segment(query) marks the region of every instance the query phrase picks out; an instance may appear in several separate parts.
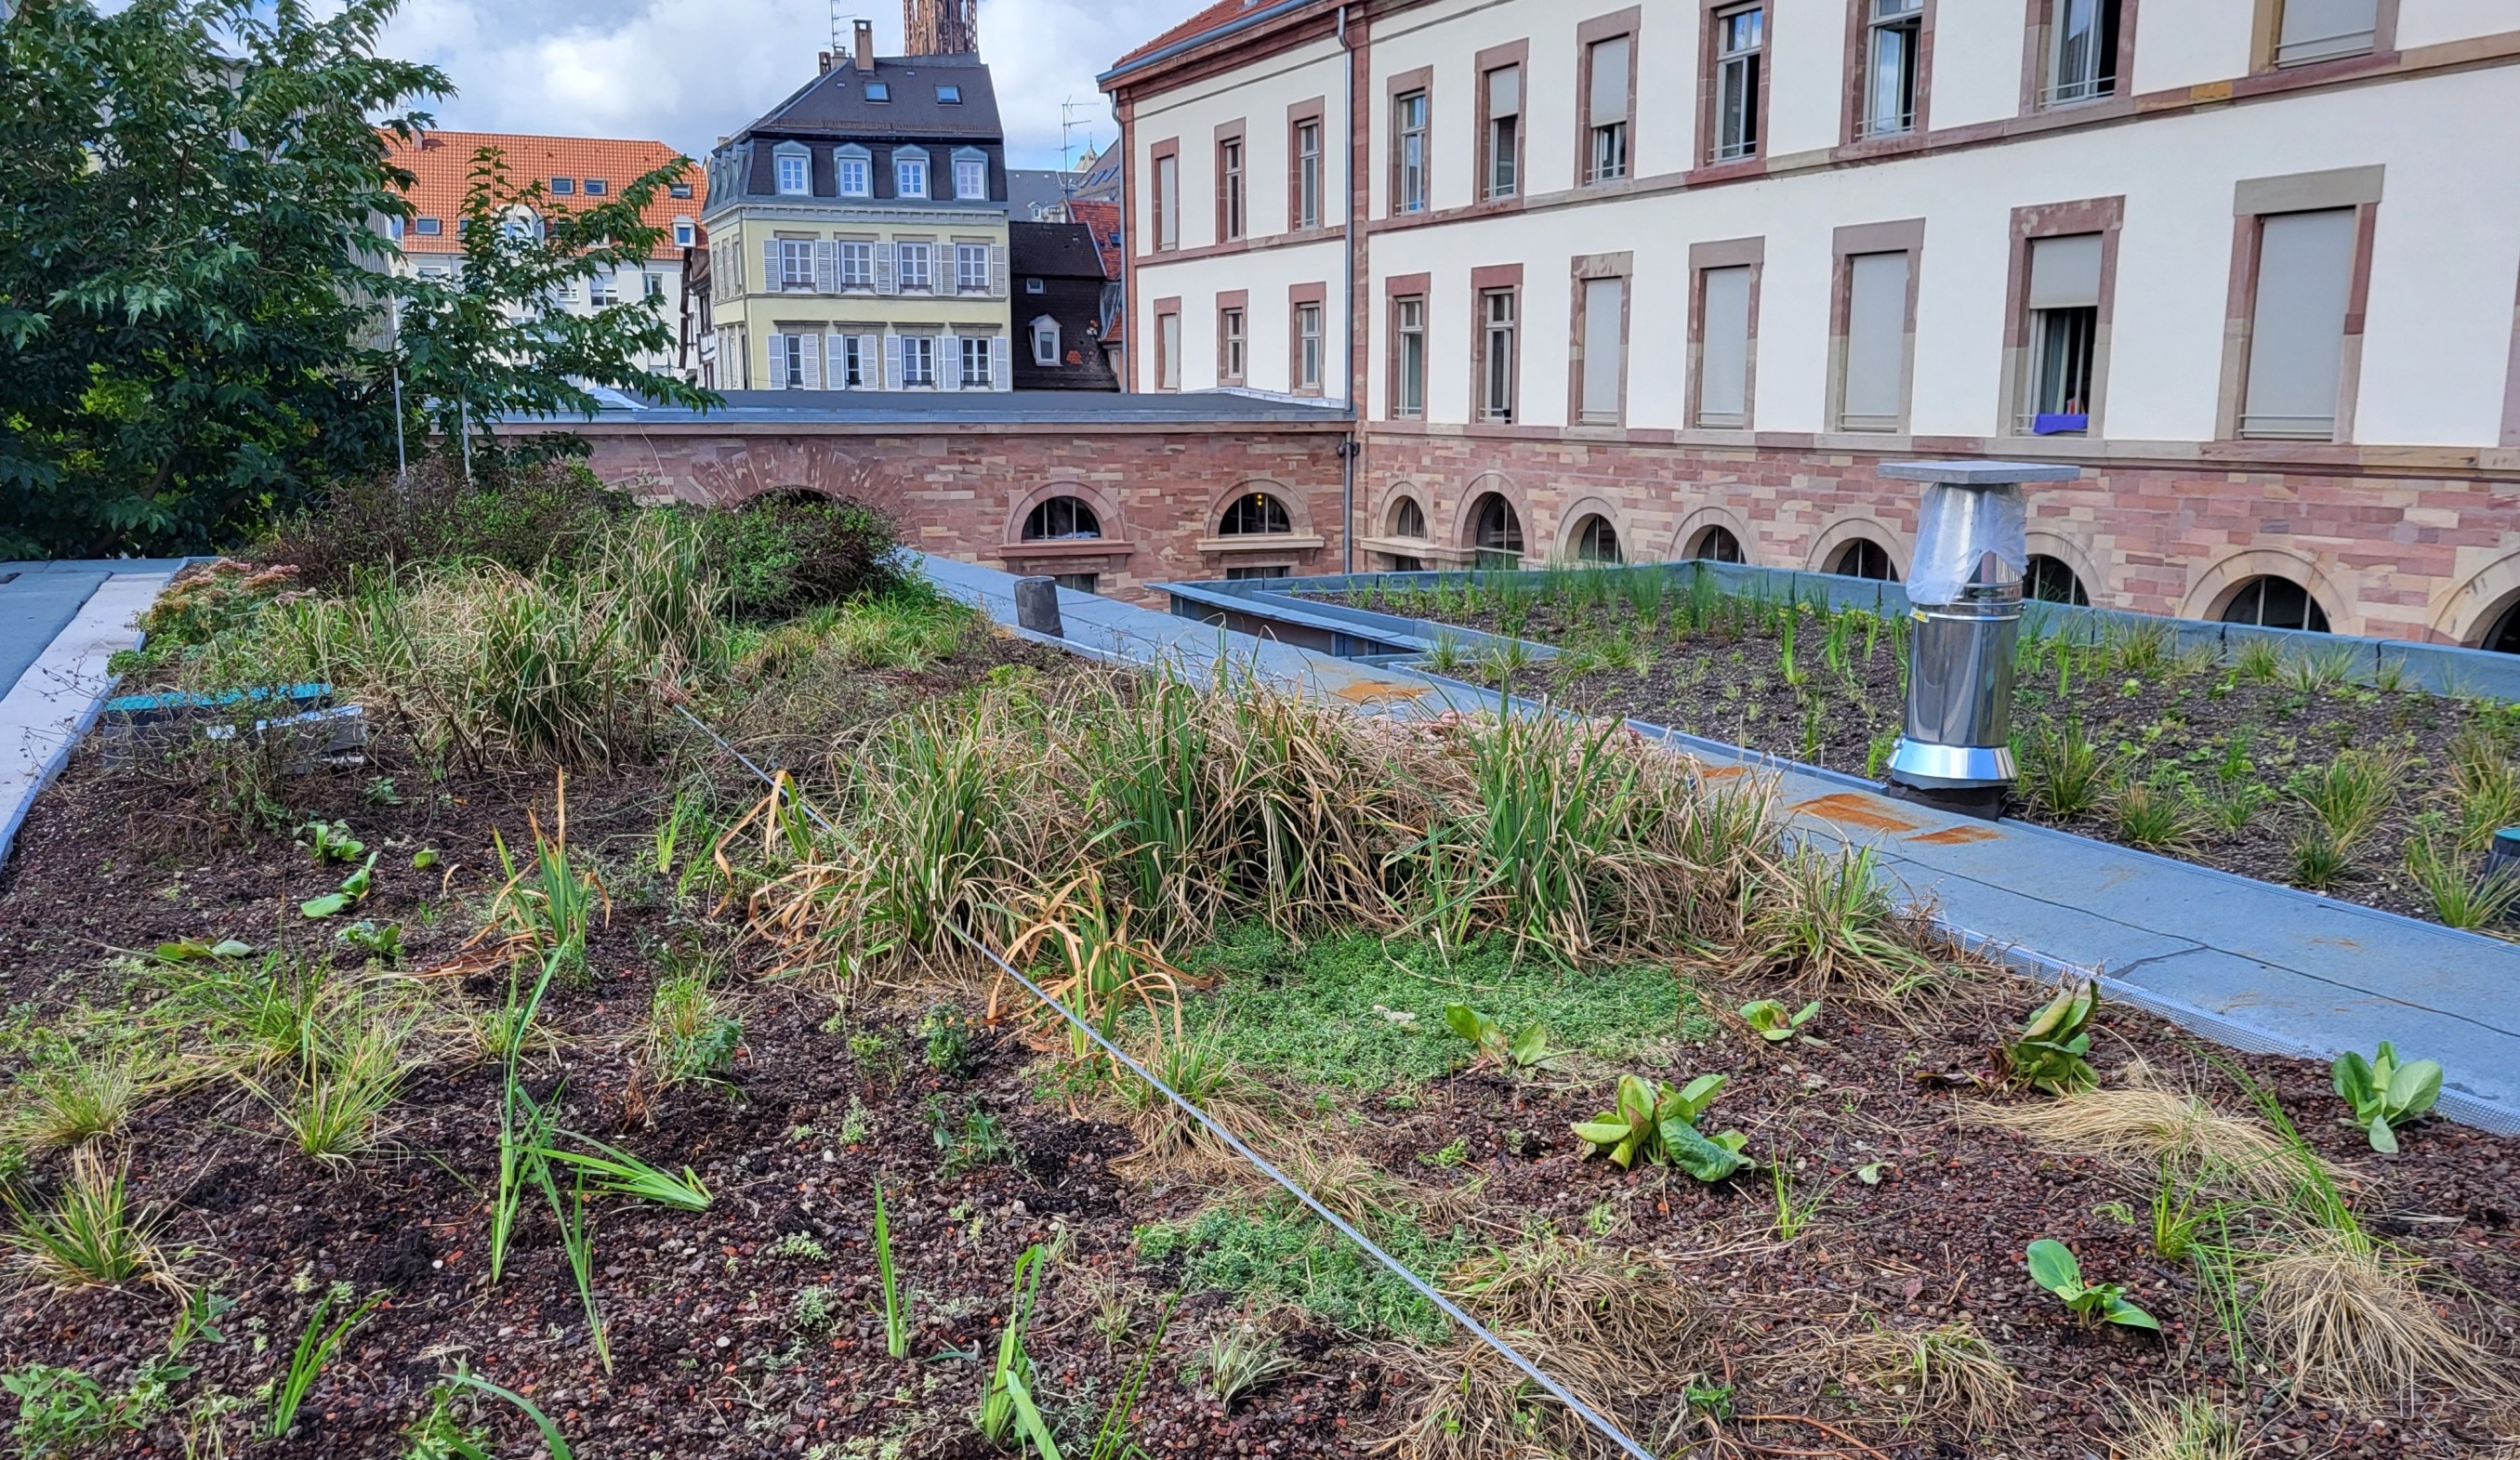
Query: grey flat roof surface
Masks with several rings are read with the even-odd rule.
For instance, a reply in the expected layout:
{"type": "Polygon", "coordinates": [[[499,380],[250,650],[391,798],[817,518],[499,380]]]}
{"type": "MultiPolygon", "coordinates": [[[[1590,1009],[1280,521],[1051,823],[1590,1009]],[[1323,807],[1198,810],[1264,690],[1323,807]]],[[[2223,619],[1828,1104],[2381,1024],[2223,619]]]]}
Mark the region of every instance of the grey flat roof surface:
{"type": "Polygon", "coordinates": [[[185,559],[106,559],[50,561],[0,561],[0,695],[5,695],[105,581],[115,573],[164,575],[174,572],[185,559]]]}
{"type": "Polygon", "coordinates": [[[1137,393],[1050,391],[922,392],[737,390],[724,393],[726,406],[704,413],[642,404],[604,411],[596,420],[707,424],[890,423],[929,426],[939,422],[1093,424],[1227,422],[1340,424],[1352,419],[1344,405],[1274,399],[1224,391],[1137,393]]]}

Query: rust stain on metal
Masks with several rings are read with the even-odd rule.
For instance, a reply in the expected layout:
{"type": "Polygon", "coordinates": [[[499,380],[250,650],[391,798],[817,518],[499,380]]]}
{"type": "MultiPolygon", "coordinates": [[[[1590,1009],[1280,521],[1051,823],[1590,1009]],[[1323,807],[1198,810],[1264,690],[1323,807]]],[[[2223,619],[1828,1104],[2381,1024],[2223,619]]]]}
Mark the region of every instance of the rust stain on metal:
{"type": "Polygon", "coordinates": [[[1344,685],[1331,688],[1329,692],[1338,699],[1357,704],[1374,704],[1418,699],[1427,691],[1424,687],[1395,685],[1366,681],[1352,681],[1344,685]]]}
{"type": "Polygon", "coordinates": [[[1882,831],[1914,831],[1921,824],[1892,814],[1878,798],[1853,792],[1837,792],[1794,804],[1790,809],[1794,812],[1882,831]]]}
{"type": "Polygon", "coordinates": [[[1741,765],[1706,765],[1701,762],[1696,774],[1703,779],[1720,781],[1738,777],[1748,774],[1749,767],[1741,765]]]}
{"type": "Polygon", "coordinates": [[[2002,832],[1988,827],[1962,824],[1953,826],[1940,831],[1919,834],[1905,839],[1912,843],[1937,846],[1957,846],[2001,838],[2002,832]]]}

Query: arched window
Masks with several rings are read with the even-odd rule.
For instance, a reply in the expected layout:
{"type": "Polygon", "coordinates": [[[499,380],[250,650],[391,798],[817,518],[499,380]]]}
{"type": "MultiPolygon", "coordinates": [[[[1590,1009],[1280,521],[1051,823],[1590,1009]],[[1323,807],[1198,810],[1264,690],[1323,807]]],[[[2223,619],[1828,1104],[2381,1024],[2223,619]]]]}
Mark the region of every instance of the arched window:
{"type": "Polygon", "coordinates": [[[1745,560],[1741,546],[1736,536],[1724,526],[1711,524],[1698,532],[1687,555],[1693,559],[1732,563],[1739,563],[1745,560]]]}
{"type": "Polygon", "coordinates": [[[1829,571],[1839,575],[1873,580],[1888,580],[1895,576],[1890,557],[1885,550],[1868,539],[1857,538],[1848,542],[1837,553],[1829,571]]]}
{"type": "Polygon", "coordinates": [[[1516,514],[1503,494],[1489,493],[1474,504],[1472,545],[1477,554],[1478,566],[1518,568],[1523,550],[1522,531],[1516,514]]]}
{"type": "Polygon", "coordinates": [[[1291,519],[1283,504],[1267,493],[1253,492],[1238,496],[1228,506],[1220,525],[1220,535],[1285,535],[1292,533],[1291,519]]]}
{"type": "Polygon", "coordinates": [[[1623,560],[1619,540],[1612,524],[1599,513],[1589,514],[1578,524],[1573,541],[1575,557],[1580,562],[1616,564],[1623,560]]]}
{"type": "Polygon", "coordinates": [[[1074,496],[1058,496],[1044,501],[1031,509],[1022,527],[1021,541],[1100,539],[1102,535],[1098,516],[1089,505],[1074,496]]]}
{"type": "Polygon", "coordinates": [[[2331,632],[2327,615],[2302,586],[2274,576],[2260,576],[2246,580],[2225,607],[2220,617],[2223,622],[2272,628],[2331,632]]]}
{"type": "Polygon", "coordinates": [[[2033,554],[2028,558],[2024,584],[2025,598],[2087,607],[2091,601],[2085,587],[2067,564],[2052,555],[2033,554]]]}
{"type": "Polygon", "coordinates": [[[2509,653],[2520,653],[2520,602],[2516,602],[2503,612],[2479,646],[2492,651],[2509,653]]]}
{"type": "Polygon", "coordinates": [[[1398,500],[1391,512],[1390,527],[1391,536],[1423,540],[1427,535],[1425,518],[1421,508],[1413,498],[1402,497],[1398,500]]]}

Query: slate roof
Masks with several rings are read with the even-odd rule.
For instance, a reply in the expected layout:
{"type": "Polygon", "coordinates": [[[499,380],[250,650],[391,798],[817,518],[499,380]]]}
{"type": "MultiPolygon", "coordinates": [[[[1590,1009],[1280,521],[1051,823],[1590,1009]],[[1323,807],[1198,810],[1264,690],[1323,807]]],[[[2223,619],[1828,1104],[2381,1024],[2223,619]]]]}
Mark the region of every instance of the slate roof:
{"type": "MultiPolygon", "coordinates": [[[[501,150],[514,184],[541,181],[547,189],[555,177],[570,178],[575,193],[550,196],[540,204],[546,211],[576,211],[613,199],[632,180],[681,155],[662,142],[454,131],[428,131],[414,146],[385,133],[389,162],[413,173],[416,180],[407,192],[416,215],[440,219],[441,232],[431,237],[407,226],[401,243],[407,254],[453,254],[461,251],[458,222],[475,154],[487,146],[501,150]],[[607,193],[590,199],[583,190],[587,178],[603,179],[607,193]]],[[[707,199],[703,170],[695,164],[684,173],[694,196],[677,199],[661,188],[643,215],[649,224],[665,231],[655,258],[679,258],[670,230],[675,218],[698,219],[707,199]]]]}
{"type": "Polygon", "coordinates": [[[989,69],[975,55],[877,58],[873,73],[860,73],[845,57],[743,130],[747,134],[878,140],[889,138],[1001,140],[1001,124],[989,69]],[[868,100],[866,83],[871,80],[885,83],[890,100],[879,102],[868,100]],[[949,104],[938,100],[938,86],[959,87],[961,101],[949,104]]]}
{"type": "Polygon", "coordinates": [[[1010,270],[1013,275],[1097,280],[1104,279],[1100,253],[1087,224],[1061,223],[1017,220],[1009,222],[1010,270]]]}

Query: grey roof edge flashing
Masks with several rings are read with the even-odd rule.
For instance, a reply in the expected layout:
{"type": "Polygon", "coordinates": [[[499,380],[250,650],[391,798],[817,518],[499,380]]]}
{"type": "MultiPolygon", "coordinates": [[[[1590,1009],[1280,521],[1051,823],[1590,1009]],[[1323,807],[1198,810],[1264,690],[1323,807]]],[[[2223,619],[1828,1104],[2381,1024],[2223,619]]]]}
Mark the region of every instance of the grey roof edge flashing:
{"type": "Polygon", "coordinates": [[[1279,2],[1183,39],[1148,54],[1117,65],[1097,76],[1098,88],[1107,91],[1112,84],[1136,72],[1155,66],[1207,44],[1228,38],[1279,17],[1318,4],[1321,0],[1279,0],[1279,2]]]}

